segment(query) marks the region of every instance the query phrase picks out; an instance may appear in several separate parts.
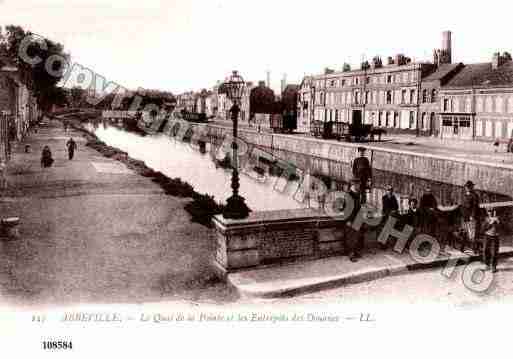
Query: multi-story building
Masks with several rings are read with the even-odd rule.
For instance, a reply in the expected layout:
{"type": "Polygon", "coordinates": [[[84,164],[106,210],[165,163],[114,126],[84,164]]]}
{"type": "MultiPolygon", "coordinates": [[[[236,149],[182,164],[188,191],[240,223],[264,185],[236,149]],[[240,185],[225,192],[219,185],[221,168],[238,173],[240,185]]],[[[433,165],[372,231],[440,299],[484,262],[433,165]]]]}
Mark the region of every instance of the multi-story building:
{"type": "Polygon", "coordinates": [[[370,62],[364,61],[358,70],[351,70],[349,66],[344,66],[343,70],[338,72],[326,68],[323,74],[305,77],[301,86],[299,100],[300,114],[299,118],[300,128],[306,129],[312,120],[326,122],[330,121],[357,124],[365,123],[384,128],[389,132],[406,132],[420,134],[437,134],[436,105],[440,83],[435,77],[431,78],[428,86],[423,86],[423,81],[444,67],[451,64],[451,32],[443,32],[442,50],[435,50],[433,63],[425,62],[413,62],[402,54],[387,58],[386,64],[377,56],[370,62]],[[430,90],[430,96],[422,96],[430,90]]]}
{"type": "Polygon", "coordinates": [[[491,62],[466,65],[462,65],[459,71],[441,88],[439,106],[439,111],[441,119],[441,136],[445,138],[455,138],[492,140],[513,137],[513,62],[510,53],[495,53],[491,62]]]}

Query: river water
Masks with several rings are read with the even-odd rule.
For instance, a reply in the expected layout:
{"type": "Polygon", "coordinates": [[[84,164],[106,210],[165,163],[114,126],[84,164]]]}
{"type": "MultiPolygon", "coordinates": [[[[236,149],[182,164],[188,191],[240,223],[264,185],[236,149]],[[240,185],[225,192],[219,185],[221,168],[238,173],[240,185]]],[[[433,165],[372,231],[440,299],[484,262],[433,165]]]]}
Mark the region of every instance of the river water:
{"type": "MultiPolygon", "coordinates": [[[[218,166],[211,155],[213,147],[207,143],[207,152],[203,154],[190,144],[162,134],[144,137],[109,125],[95,127],[90,126],[98,138],[109,145],[117,148],[128,153],[130,157],[144,161],[148,167],[161,172],[171,178],[177,177],[192,185],[197,192],[212,194],[217,202],[224,202],[231,194],[231,170],[218,166]]],[[[248,205],[253,211],[260,210],[295,209],[305,207],[293,197],[298,184],[289,186],[285,192],[273,188],[280,179],[276,177],[267,176],[266,180],[257,180],[244,174],[240,174],[240,194],[245,198],[248,205]]]]}
{"type": "MultiPolygon", "coordinates": [[[[142,136],[102,122],[103,126],[89,124],[89,128],[104,142],[123,151],[127,152],[130,157],[144,161],[150,167],[172,178],[177,177],[192,185],[197,192],[210,194],[219,202],[224,202],[231,194],[231,170],[222,168],[214,158],[218,154],[215,139],[207,142],[205,153],[201,153],[197,147],[165,134],[142,136]]],[[[311,168],[312,177],[303,172],[301,164],[306,162],[306,155],[273,151],[273,149],[262,149],[272,157],[281,159],[297,167],[297,179],[286,182],[283,178],[271,175],[267,170],[264,175],[251,171],[242,171],[240,178],[240,194],[245,198],[248,205],[253,211],[303,208],[308,206],[317,207],[316,195],[311,196],[310,204],[303,200],[303,188],[314,183],[316,178],[321,178],[330,190],[342,190],[347,188],[346,181],[350,172],[349,164],[318,158],[309,158],[308,162],[313,164],[311,168]]],[[[459,203],[463,191],[461,187],[388,172],[374,170],[373,175],[373,187],[368,195],[371,203],[379,209],[386,184],[393,184],[402,210],[407,207],[407,199],[412,195],[419,198],[426,186],[430,186],[441,205],[449,206],[459,203]]],[[[267,169],[260,161],[262,151],[251,154],[248,168],[267,169]]],[[[480,191],[482,202],[509,200],[506,196],[480,191]]]]}

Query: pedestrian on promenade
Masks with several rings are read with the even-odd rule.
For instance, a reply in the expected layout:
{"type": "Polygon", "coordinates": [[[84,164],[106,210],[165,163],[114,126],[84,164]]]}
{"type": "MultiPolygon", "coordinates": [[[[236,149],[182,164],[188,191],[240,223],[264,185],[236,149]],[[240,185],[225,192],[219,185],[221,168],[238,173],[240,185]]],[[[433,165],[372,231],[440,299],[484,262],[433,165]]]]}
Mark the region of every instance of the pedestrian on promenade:
{"type": "Polygon", "coordinates": [[[47,145],[43,148],[42,152],[41,161],[41,165],[44,169],[45,168],[51,167],[54,161],[52,157],[52,154],[50,149],[47,145]]]}
{"type": "Polygon", "coordinates": [[[65,120],[63,123],[65,133],[67,133],[68,129],[68,124],[65,120]]]}
{"type": "Polygon", "coordinates": [[[78,147],[76,143],[71,136],[70,139],[67,141],[66,146],[67,147],[69,160],[72,160],[74,156],[74,153],[75,151],[78,147]]]}
{"type": "Polygon", "coordinates": [[[486,270],[490,270],[494,273],[498,271],[496,269],[498,258],[500,241],[498,231],[498,226],[500,222],[495,213],[494,214],[491,210],[486,213],[488,214],[485,225],[483,257],[483,262],[486,266],[486,270]]]}
{"type": "Polygon", "coordinates": [[[360,193],[360,199],[361,203],[366,203],[366,188],[370,187],[370,183],[372,178],[372,170],[371,165],[369,159],[365,155],[366,149],[363,147],[358,147],[359,156],[353,161],[352,168],[353,177],[360,181],[359,187],[360,193]]]}
{"type": "Polygon", "coordinates": [[[479,244],[476,238],[476,234],[479,233],[480,201],[478,195],[474,189],[474,183],[471,181],[467,181],[464,187],[465,189],[461,206],[462,220],[462,225],[466,238],[467,242],[471,247],[472,251],[477,254],[479,251],[479,244]]]}

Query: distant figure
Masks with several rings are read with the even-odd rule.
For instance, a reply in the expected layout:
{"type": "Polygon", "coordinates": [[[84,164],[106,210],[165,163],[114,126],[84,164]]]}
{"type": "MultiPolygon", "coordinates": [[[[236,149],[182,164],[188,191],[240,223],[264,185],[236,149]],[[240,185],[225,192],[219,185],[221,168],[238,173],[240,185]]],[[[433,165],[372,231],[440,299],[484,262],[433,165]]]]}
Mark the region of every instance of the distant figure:
{"type": "Polygon", "coordinates": [[[479,252],[479,244],[476,239],[476,235],[479,231],[478,224],[479,226],[479,220],[480,202],[478,194],[474,190],[474,185],[472,181],[467,181],[465,185],[465,191],[462,202],[461,206],[462,216],[462,225],[472,250],[475,254],[479,252]]]}
{"type": "Polygon", "coordinates": [[[63,123],[65,133],[67,133],[68,129],[68,124],[65,120],[63,123]]]}
{"type": "Polygon", "coordinates": [[[507,148],[507,152],[509,153],[513,152],[513,137],[509,137],[511,138],[508,141],[507,148]]]}
{"type": "Polygon", "coordinates": [[[497,228],[500,223],[499,219],[496,216],[492,211],[488,211],[488,217],[487,217],[484,229],[485,230],[484,237],[483,262],[487,267],[487,270],[490,270],[494,273],[498,270],[496,269],[499,250],[500,240],[499,242],[498,228],[497,228]]]}
{"type": "Polygon", "coordinates": [[[54,161],[52,157],[52,154],[50,149],[49,146],[45,146],[42,151],[41,162],[41,166],[44,168],[51,167],[54,161]]]}
{"type": "Polygon", "coordinates": [[[67,147],[69,160],[72,160],[74,156],[74,152],[77,148],[78,147],[75,141],[70,137],[71,138],[67,141],[66,146],[67,147]]]}
{"type": "Polygon", "coordinates": [[[371,165],[369,159],[365,155],[366,148],[362,147],[358,147],[359,156],[353,161],[352,168],[353,178],[360,180],[359,188],[360,192],[360,199],[362,203],[366,203],[366,190],[370,183],[372,176],[372,172],[371,165]]]}
{"type": "Polygon", "coordinates": [[[382,197],[382,213],[384,217],[388,217],[391,214],[397,213],[399,209],[399,205],[396,197],[393,192],[393,189],[391,185],[386,186],[386,191],[385,195],[382,197]]]}
{"type": "Polygon", "coordinates": [[[493,144],[494,148],[494,152],[496,153],[500,150],[499,149],[500,144],[499,139],[496,139],[494,143],[493,144]]]}

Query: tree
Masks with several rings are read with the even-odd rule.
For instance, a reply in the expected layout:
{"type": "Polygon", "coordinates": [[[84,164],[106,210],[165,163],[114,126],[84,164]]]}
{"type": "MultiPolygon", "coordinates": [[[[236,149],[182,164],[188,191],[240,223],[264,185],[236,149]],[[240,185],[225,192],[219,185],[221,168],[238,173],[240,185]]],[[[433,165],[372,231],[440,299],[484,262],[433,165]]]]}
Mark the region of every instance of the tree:
{"type": "Polygon", "coordinates": [[[42,107],[48,107],[48,103],[44,103],[53,97],[47,94],[52,93],[55,89],[58,82],[62,79],[69,61],[69,55],[65,53],[62,45],[45,38],[39,36],[29,31],[25,31],[21,26],[11,25],[5,27],[5,31],[0,31],[0,55],[7,58],[10,62],[18,68],[21,82],[27,86],[38,100],[38,104],[42,107]],[[24,56],[33,59],[39,58],[39,62],[28,62],[24,56]],[[46,61],[51,57],[51,61],[46,61]]]}
{"type": "Polygon", "coordinates": [[[344,63],[343,66],[342,71],[345,72],[351,71],[351,67],[349,63],[344,63]]]}

